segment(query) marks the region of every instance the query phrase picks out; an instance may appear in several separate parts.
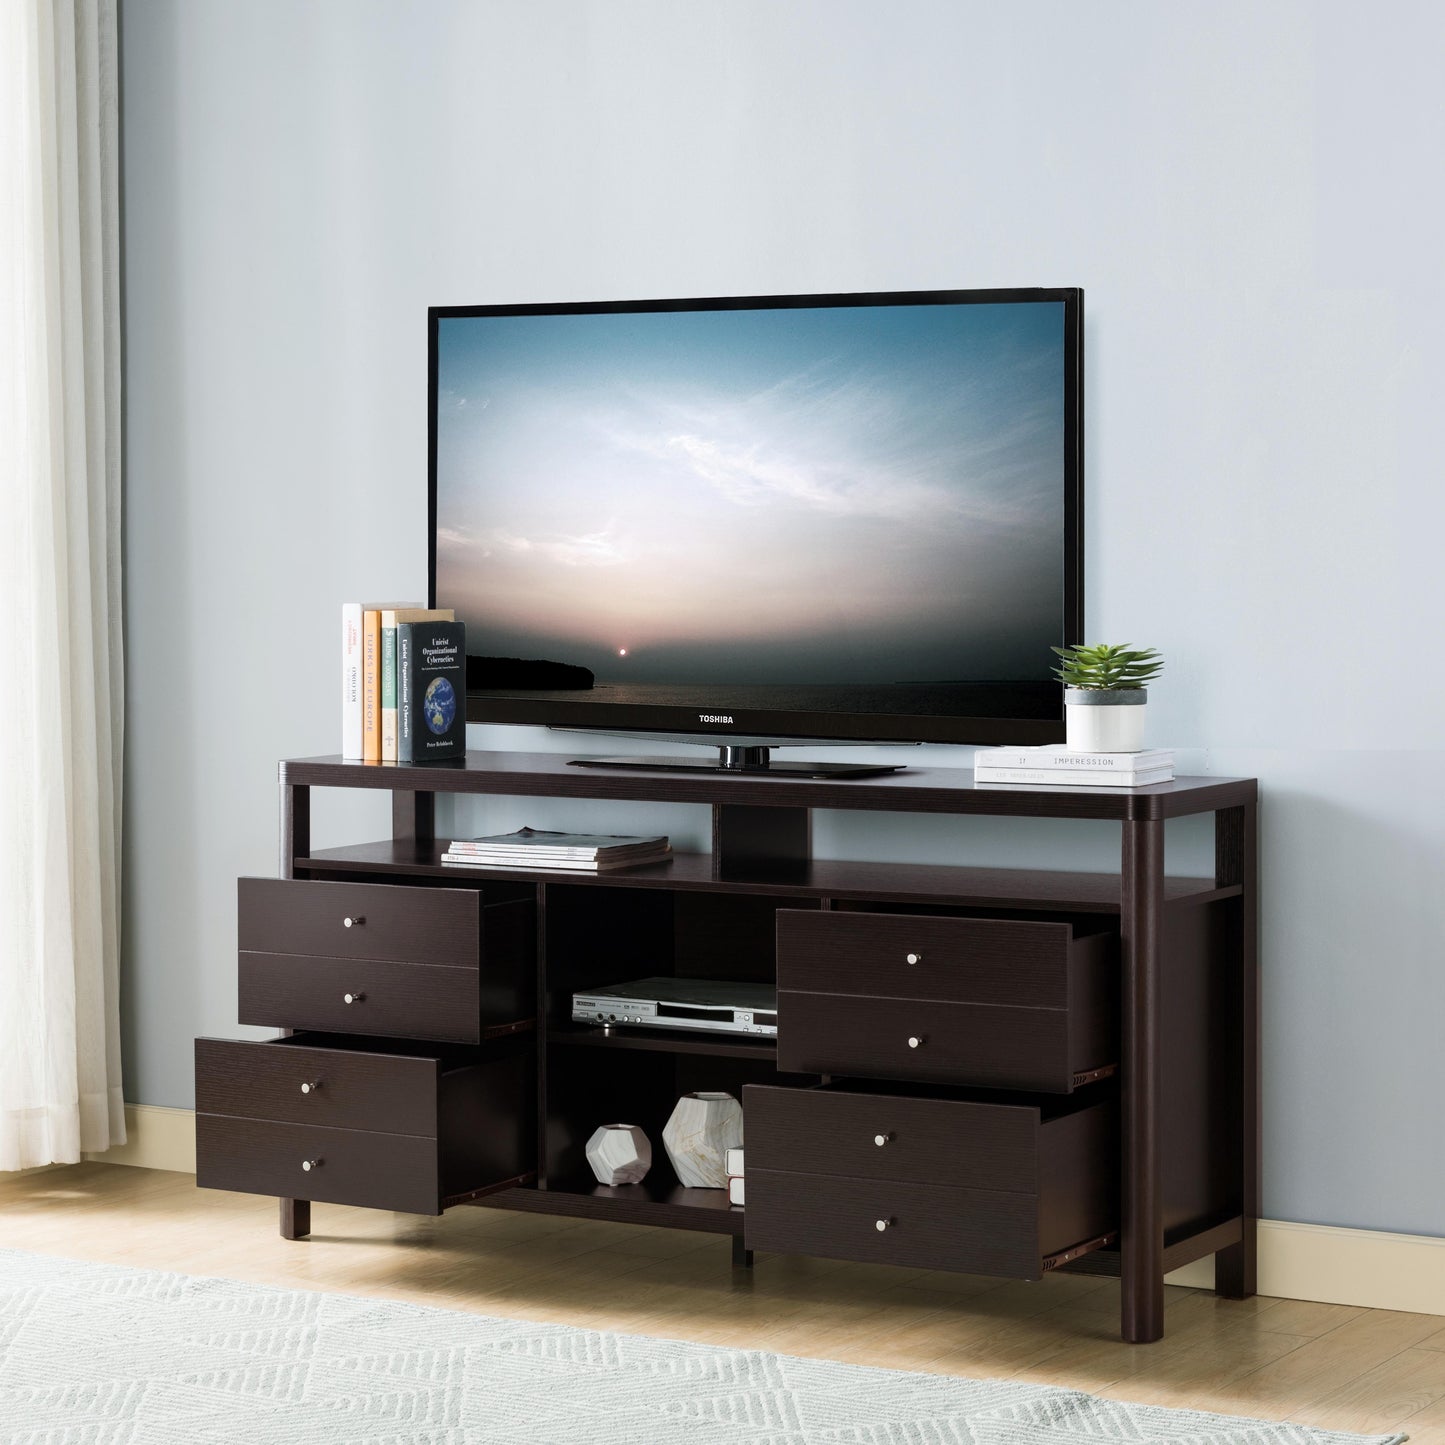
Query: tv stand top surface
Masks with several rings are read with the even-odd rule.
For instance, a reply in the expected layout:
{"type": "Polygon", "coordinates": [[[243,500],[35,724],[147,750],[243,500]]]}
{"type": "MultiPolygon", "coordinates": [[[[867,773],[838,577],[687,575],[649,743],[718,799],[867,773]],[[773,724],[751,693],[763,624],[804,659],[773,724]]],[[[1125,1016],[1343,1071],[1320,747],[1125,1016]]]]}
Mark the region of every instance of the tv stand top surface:
{"type": "Polygon", "coordinates": [[[425,764],[375,763],[333,755],[281,761],[280,780],[285,785],[377,789],[386,791],[601,798],[765,807],[1127,820],[1161,819],[1244,805],[1256,799],[1256,783],[1252,778],[1184,777],[1138,789],[979,785],[970,769],[906,766],[903,770],[881,776],[821,779],[738,770],[679,771],[611,769],[573,766],[570,754],[469,751],[464,758],[425,764]]]}

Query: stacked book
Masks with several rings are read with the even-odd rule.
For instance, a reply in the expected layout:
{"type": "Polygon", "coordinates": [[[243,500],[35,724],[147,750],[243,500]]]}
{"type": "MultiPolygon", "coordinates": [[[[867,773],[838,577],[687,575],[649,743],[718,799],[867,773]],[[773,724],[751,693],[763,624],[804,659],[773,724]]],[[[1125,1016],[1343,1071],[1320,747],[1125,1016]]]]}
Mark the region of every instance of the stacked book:
{"type": "Polygon", "coordinates": [[[445,864],[494,869],[562,870],[574,872],[597,872],[641,866],[664,860],[671,854],[668,836],[592,835],[540,830],[525,827],[514,832],[466,840],[453,840],[440,860],[445,864]]]}
{"type": "Polygon", "coordinates": [[[1174,777],[1174,751],[1167,749],[1106,753],[1069,750],[1065,744],[1041,747],[980,749],[975,756],[975,782],[1026,785],[1134,788],[1171,781],[1174,777]]]}
{"type": "Polygon", "coordinates": [[[725,1165],[729,1203],[734,1206],[745,1206],[744,1179],[744,1148],[730,1148],[725,1151],[725,1165]]]}
{"type": "Polygon", "coordinates": [[[347,603],[342,608],[342,757],[373,762],[421,762],[460,756],[465,752],[465,631],[450,609],[432,609],[400,603],[347,603]]]}

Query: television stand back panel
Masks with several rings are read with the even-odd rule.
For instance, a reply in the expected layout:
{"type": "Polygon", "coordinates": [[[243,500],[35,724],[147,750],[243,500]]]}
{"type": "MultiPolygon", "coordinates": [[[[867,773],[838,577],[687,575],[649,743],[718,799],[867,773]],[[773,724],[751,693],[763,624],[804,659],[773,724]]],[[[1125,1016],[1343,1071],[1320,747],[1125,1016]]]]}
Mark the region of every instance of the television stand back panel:
{"type": "Polygon", "coordinates": [[[240,1022],[286,1030],[274,1041],[197,1040],[198,1184],[278,1196],[283,1235],[308,1235],[311,1200],[430,1214],[471,1204],[729,1234],[736,1266],[762,1249],[1037,1280],[1056,1268],[1119,1275],[1124,1339],[1161,1337],[1165,1273],[1212,1253],[1222,1296],[1253,1295],[1259,1190],[1256,784],[1248,779],[1187,778],[1138,790],[976,787],[969,771],[918,768],[879,777],[832,780],[757,773],[580,769],[555,756],[473,752],[453,763],[409,767],[319,757],[282,763],[280,878],[240,880],[240,1022]],[[598,876],[444,866],[434,826],[435,795],[444,793],[705,803],[713,809],[712,851],[598,876]],[[812,809],[1117,820],[1122,831],[1118,872],[1100,874],[814,859],[809,848],[812,809]],[[571,1021],[571,995],[642,976],[739,980],[778,988],[777,1038],[592,1027],[571,1021]],[[683,1187],[659,1144],[662,1128],[682,1092],[726,1090],[745,1104],[747,1208],[730,1207],[726,1191],[683,1187]],[[392,836],[320,851],[310,846],[310,791],[317,786],[391,791],[392,836]],[[583,1152],[596,1126],[622,1119],[654,1140],[654,1165],[640,1185],[597,1184],[583,1152]],[[1215,816],[1216,862],[1212,878],[1166,877],[1162,849],[1168,819],[1205,812],[1215,816]]]}

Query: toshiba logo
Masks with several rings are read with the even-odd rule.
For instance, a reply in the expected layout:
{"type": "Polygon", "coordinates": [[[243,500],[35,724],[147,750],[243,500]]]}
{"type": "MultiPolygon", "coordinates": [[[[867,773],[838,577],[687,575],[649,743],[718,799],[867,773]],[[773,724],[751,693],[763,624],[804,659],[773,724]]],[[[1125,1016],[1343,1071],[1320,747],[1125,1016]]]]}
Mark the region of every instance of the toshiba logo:
{"type": "Polygon", "coordinates": [[[699,720],[704,723],[715,724],[725,724],[732,725],[734,721],[733,717],[729,715],[713,714],[699,714],[699,720]]]}

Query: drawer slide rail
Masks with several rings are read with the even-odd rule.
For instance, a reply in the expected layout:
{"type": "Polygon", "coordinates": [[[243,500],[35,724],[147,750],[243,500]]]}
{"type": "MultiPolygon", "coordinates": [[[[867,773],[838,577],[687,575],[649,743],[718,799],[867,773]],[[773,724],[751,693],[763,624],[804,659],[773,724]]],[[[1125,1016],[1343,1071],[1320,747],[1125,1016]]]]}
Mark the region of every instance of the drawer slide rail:
{"type": "Polygon", "coordinates": [[[1116,1231],[1044,1257],[1041,1263],[1043,1272],[1049,1272],[1099,1250],[1116,1246],[1119,1237],[1116,1231]]]}

